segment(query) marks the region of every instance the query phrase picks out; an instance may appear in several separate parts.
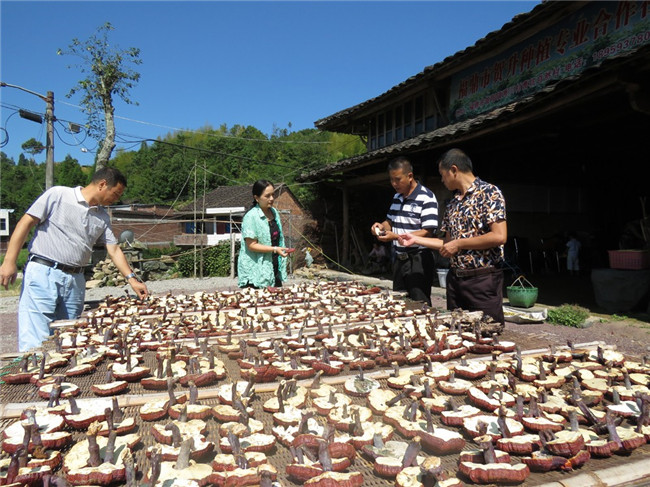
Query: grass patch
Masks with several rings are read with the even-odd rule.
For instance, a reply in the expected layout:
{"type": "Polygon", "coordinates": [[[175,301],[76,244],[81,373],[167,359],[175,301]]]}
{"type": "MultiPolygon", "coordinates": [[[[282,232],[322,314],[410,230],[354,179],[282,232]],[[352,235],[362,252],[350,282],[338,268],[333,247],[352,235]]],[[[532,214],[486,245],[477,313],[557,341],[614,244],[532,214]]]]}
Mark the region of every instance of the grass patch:
{"type": "Polygon", "coordinates": [[[562,304],[561,306],[548,310],[548,321],[554,324],[579,328],[583,325],[590,314],[589,310],[574,304],[562,304]]]}
{"type": "MultiPolygon", "coordinates": [[[[21,287],[22,283],[22,279],[18,278],[13,284],[9,285],[7,290],[2,286],[0,284],[0,297],[16,296],[20,294],[21,287]]],[[[29,254],[28,250],[25,248],[20,251],[17,258],[16,264],[19,272],[23,270],[29,254]]],[[[5,258],[5,254],[0,254],[0,264],[2,264],[5,258]]]]}
{"type": "Polygon", "coordinates": [[[5,290],[4,286],[0,286],[0,297],[18,296],[20,294],[22,282],[22,279],[18,278],[13,284],[9,285],[7,290],[5,290]]]}

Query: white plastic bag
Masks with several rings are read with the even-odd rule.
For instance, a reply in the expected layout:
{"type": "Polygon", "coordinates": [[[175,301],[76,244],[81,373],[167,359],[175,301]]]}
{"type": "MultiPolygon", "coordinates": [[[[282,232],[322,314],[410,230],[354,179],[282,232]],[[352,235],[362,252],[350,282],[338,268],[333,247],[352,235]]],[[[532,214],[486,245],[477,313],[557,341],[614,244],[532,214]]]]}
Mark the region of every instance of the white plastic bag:
{"type": "Polygon", "coordinates": [[[526,310],[519,308],[515,308],[507,306],[503,306],[504,317],[506,321],[522,324],[526,324],[543,323],[547,318],[548,314],[546,308],[542,308],[535,311],[526,310]]]}

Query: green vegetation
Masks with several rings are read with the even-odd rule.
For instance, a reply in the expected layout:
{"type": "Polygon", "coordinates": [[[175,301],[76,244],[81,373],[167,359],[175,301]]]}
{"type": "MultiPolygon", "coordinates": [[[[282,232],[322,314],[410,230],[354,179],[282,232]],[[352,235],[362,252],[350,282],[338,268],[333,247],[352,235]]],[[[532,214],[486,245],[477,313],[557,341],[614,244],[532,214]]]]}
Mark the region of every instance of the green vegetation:
{"type": "Polygon", "coordinates": [[[142,257],[144,260],[151,259],[157,259],[164,255],[174,255],[178,254],[182,252],[181,248],[174,245],[168,247],[162,248],[148,248],[142,249],[142,257]]]}
{"type": "MultiPolygon", "coordinates": [[[[205,277],[225,277],[230,275],[230,242],[225,242],[215,246],[204,248],[202,257],[203,263],[203,271],[202,275],[205,277]]],[[[196,253],[192,251],[180,256],[177,261],[177,267],[182,276],[186,277],[190,277],[194,276],[196,264],[196,275],[201,276],[201,257],[198,251],[196,253]]]]}
{"type": "Polygon", "coordinates": [[[118,99],[127,104],[138,104],[130,98],[130,89],[136,85],[140,78],[140,74],[132,68],[141,64],[140,49],[135,47],[124,49],[116,48],[114,42],[109,41],[109,34],[114,28],[108,21],[101,26],[86,41],[74,38],[66,50],[58,49],[57,55],[69,55],[80,60],[78,64],[68,66],[68,68],[77,68],[83,76],[66,96],[69,98],[78,92],[82,95],[81,104],[88,115],[88,129],[91,136],[101,140],[96,159],[96,168],[100,169],[108,165],[115,143],[114,101],[118,99]]]}
{"type": "MultiPolygon", "coordinates": [[[[16,262],[18,270],[20,271],[25,268],[24,267],[27,260],[28,256],[29,253],[27,249],[21,249],[16,262]]],[[[0,263],[1,265],[4,261],[5,254],[0,254],[0,263]]]]}
{"type": "Polygon", "coordinates": [[[549,309],[548,314],[548,321],[554,324],[579,328],[583,325],[590,314],[589,310],[574,304],[563,304],[555,309],[549,309]]]}
{"type": "MultiPolygon", "coordinates": [[[[194,178],[196,177],[196,198],[218,186],[245,185],[262,178],[287,185],[306,208],[319,201],[316,185],[297,183],[295,179],[302,174],[365,151],[364,143],[358,137],[307,129],[292,133],[287,129],[277,129],[269,137],[252,126],[244,127],[237,125],[229,128],[224,124],[218,129],[204,127],[192,133],[178,133],[150,143],[144,141],[136,151],[117,151],[110,164],[124,172],[129,185],[122,199],[126,203],[158,204],[163,203],[181,205],[195,198],[194,178]]],[[[32,202],[44,191],[45,163],[38,163],[28,154],[21,154],[16,162],[0,151],[2,182],[0,187],[2,207],[16,210],[10,215],[12,228],[32,202]]],[[[86,185],[89,181],[94,168],[82,166],[69,154],[60,162],[55,161],[54,184],[67,186],[86,185]]]]}

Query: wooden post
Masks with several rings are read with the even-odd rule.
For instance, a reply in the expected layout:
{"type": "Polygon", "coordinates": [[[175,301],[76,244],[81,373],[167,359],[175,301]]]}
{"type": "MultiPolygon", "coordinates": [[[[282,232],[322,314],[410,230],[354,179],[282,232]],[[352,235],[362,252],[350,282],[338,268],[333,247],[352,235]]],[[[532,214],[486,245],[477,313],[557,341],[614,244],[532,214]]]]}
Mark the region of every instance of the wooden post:
{"type": "Polygon", "coordinates": [[[350,235],[349,212],[349,195],[347,186],[344,184],[342,187],[342,249],[341,257],[343,266],[348,266],[350,262],[350,241],[349,243],[350,235]]]}

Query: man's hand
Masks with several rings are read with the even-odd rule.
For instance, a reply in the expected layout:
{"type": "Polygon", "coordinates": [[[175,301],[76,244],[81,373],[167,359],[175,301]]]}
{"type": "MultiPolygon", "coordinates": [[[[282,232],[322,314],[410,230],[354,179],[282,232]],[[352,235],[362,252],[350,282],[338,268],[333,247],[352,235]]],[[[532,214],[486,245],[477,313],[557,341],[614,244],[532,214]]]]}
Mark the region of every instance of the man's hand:
{"type": "Polygon", "coordinates": [[[386,230],[383,225],[382,223],[375,222],[371,227],[371,232],[374,236],[378,238],[386,235],[386,230]]]}
{"type": "Polygon", "coordinates": [[[145,283],[139,281],[135,278],[131,278],[129,283],[136,294],[140,299],[146,298],[149,294],[148,289],[145,283]]]}
{"type": "Polygon", "coordinates": [[[0,284],[7,290],[9,286],[15,282],[17,275],[17,267],[15,262],[10,262],[9,259],[5,259],[5,260],[0,268],[0,284]]]}
{"type": "Polygon", "coordinates": [[[448,242],[444,243],[440,250],[440,254],[442,257],[449,258],[454,256],[458,253],[460,249],[457,240],[451,240],[448,242]]]}

